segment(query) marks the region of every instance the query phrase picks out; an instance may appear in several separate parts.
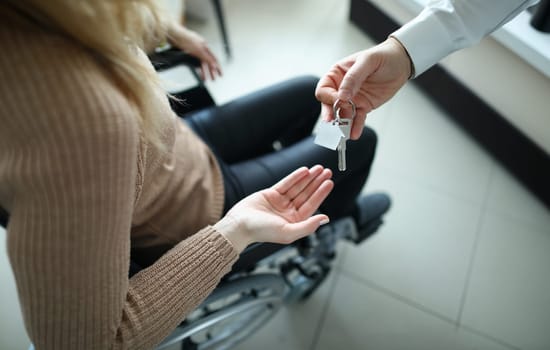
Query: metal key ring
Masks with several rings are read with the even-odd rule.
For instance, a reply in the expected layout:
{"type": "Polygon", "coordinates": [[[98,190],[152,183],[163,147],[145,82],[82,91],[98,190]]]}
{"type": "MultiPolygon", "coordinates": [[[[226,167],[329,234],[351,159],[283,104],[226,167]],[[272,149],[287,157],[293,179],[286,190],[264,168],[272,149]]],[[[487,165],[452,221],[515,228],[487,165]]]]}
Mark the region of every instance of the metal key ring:
{"type": "MultiPolygon", "coordinates": [[[[335,120],[337,123],[341,123],[340,113],[341,107],[338,106],[340,102],[344,102],[342,100],[338,99],[337,99],[334,104],[333,107],[333,111],[335,118],[335,120]]],[[[346,102],[351,105],[352,109],[352,115],[350,119],[354,120],[356,113],[356,106],[352,100],[351,99],[346,102]]]]}

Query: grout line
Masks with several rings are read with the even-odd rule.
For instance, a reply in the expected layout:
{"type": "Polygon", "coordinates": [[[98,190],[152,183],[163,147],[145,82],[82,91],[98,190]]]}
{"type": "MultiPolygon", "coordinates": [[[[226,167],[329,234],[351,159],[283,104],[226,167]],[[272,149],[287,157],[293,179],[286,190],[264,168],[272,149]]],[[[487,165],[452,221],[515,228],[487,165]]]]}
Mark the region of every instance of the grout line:
{"type": "Polygon", "coordinates": [[[328,293],[325,304],[321,313],[317,326],[314,331],[312,342],[309,350],[315,350],[319,342],[322,329],[325,323],[326,318],[328,311],[330,305],[333,297],[335,288],[340,277],[341,271],[339,268],[333,268],[332,272],[336,274],[333,280],[328,293]]]}
{"type": "Polygon", "coordinates": [[[468,265],[466,279],[461,297],[459,311],[456,320],[456,326],[460,328],[470,285],[472,275],[476,258],[482,229],[488,209],[488,204],[489,196],[493,183],[494,183],[496,166],[493,164],[487,184],[476,228],[476,234],[472,248],[468,265]]]}
{"type": "MultiPolygon", "coordinates": [[[[539,224],[534,223],[534,220],[526,219],[522,216],[515,216],[503,209],[499,208],[487,208],[487,213],[497,216],[502,219],[504,219],[515,222],[524,226],[530,230],[541,233],[546,234],[547,230],[539,224]]],[[[540,203],[540,207],[544,207],[544,205],[540,203]]]]}
{"type": "Polygon", "coordinates": [[[500,345],[508,348],[511,350],[521,350],[521,348],[514,345],[508,343],[502,340],[483,332],[468,326],[461,326],[462,329],[468,332],[473,333],[483,338],[485,338],[494,342],[500,345]]]}
{"type": "Polygon", "coordinates": [[[348,271],[342,270],[341,273],[345,276],[357,282],[364,284],[368,287],[388,296],[421,311],[437,318],[450,324],[454,325],[455,323],[453,319],[432,310],[416,302],[390,290],[370,280],[356,274],[348,271]]]}
{"type": "Polygon", "coordinates": [[[341,241],[337,241],[337,252],[336,250],[337,258],[337,262],[332,265],[333,270],[340,270],[341,266],[343,265],[349,249],[354,249],[350,247],[353,243],[343,240],[339,240],[341,241]]]}
{"type": "Polygon", "coordinates": [[[374,282],[361,276],[357,275],[352,272],[341,270],[341,272],[344,276],[364,285],[367,287],[416,309],[419,311],[439,319],[448,324],[455,327],[456,330],[461,329],[464,331],[469,332],[505,347],[511,350],[522,350],[520,348],[488,334],[468,326],[461,326],[457,327],[455,320],[438,313],[422,305],[403,296],[377,284],[374,282]]]}

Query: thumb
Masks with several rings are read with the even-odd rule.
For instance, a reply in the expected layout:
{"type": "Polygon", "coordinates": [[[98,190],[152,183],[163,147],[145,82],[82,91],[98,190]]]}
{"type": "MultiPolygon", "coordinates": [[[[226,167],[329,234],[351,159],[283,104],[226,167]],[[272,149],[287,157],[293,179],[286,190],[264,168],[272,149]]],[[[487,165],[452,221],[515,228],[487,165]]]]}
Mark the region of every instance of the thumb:
{"type": "Polygon", "coordinates": [[[360,55],[344,76],[338,92],[338,99],[346,101],[352,99],[357,93],[365,81],[375,70],[377,66],[375,61],[369,53],[364,58],[360,55]]]}
{"type": "Polygon", "coordinates": [[[301,238],[316,231],[320,226],[329,222],[328,216],[323,214],[318,214],[307,219],[303,221],[292,223],[286,225],[286,233],[292,236],[294,240],[301,238]]]}

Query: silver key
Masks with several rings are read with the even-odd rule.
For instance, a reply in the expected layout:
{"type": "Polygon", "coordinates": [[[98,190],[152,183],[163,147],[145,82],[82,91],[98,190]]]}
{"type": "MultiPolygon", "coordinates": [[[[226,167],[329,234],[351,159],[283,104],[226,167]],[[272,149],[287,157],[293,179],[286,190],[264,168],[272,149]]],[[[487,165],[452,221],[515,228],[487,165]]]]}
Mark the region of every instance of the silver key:
{"type": "Polygon", "coordinates": [[[338,154],[338,167],[340,171],[346,171],[346,141],[350,138],[351,124],[352,119],[340,119],[339,123],[339,127],[343,135],[341,138],[337,148],[338,154]]]}
{"type": "Polygon", "coordinates": [[[343,136],[340,140],[337,148],[338,154],[338,167],[340,171],[346,171],[346,143],[350,136],[351,129],[352,123],[356,113],[356,108],[354,103],[350,99],[347,103],[351,104],[352,110],[352,114],[351,118],[340,118],[340,109],[339,105],[341,101],[340,100],[336,100],[333,106],[333,109],[335,117],[335,121],[338,125],[343,136]]]}
{"type": "Polygon", "coordinates": [[[346,153],[345,155],[346,149],[346,139],[342,138],[339,144],[337,149],[338,153],[338,167],[340,171],[345,171],[346,169],[346,153]]]}
{"type": "Polygon", "coordinates": [[[346,143],[350,136],[352,124],[356,114],[356,106],[350,99],[346,102],[336,100],[333,106],[334,118],[333,122],[326,122],[321,124],[320,126],[314,142],[319,145],[333,150],[337,150],[338,154],[338,167],[340,171],[346,171],[346,143]],[[340,118],[341,103],[347,103],[351,106],[351,118],[340,118]]]}

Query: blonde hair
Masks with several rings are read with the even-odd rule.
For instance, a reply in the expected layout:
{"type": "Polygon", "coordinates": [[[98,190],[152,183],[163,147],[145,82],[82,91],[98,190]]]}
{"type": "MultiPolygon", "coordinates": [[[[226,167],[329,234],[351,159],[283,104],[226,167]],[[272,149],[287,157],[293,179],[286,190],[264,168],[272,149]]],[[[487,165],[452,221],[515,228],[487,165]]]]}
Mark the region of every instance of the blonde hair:
{"type": "Polygon", "coordinates": [[[160,10],[152,0],[9,0],[12,5],[44,25],[61,31],[95,53],[111,72],[123,91],[139,109],[139,121],[143,135],[151,144],[162,148],[159,137],[162,132],[160,122],[155,116],[155,104],[151,101],[160,88],[157,75],[139,56],[136,51],[137,47],[146,51],[165,39],[165,28],[161,19],[160,10]]]}

